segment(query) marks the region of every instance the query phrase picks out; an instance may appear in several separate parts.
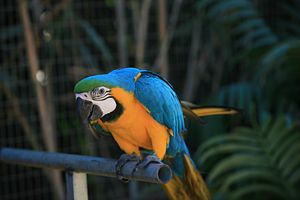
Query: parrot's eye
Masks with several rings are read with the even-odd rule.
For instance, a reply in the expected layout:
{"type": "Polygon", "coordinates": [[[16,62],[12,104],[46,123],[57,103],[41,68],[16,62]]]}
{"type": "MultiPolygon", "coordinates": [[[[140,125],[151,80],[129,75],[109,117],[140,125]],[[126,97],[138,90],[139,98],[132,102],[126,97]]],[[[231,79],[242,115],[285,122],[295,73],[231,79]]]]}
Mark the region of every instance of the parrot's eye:
{"type": "Polygon", "coordinates": [[[99,98],[105,97],[110,94],[110,90],[108,88],[104,87],[100,87],[93,89],[91,92],[91,97],[96,100],[100,100],[99,98]]]}
{"type": "Polygon", "coordinates": [[[100,88],[99,90],[99,94],[102,95],[105,93],[105,89],[104,88],[100,88]]]}

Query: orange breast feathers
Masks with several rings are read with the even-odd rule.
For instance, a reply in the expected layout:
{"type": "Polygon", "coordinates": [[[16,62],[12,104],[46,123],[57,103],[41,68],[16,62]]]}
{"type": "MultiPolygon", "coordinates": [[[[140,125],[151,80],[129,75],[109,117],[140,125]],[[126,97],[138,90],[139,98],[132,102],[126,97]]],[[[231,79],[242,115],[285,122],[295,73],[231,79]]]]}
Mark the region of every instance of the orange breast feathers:
{"type": "Polygon", "coordinates": [[[167,127],[159,123],[152,117],[147,109],[137,100],[133,94],[126,91],[120,88],[112,88],[112,96],[114,96],[119,103],[123,106],[124,110],[121,116],[117,120],[110,122],[102,122],[99,118],[98,122],[101,127],[106,130],[110,132],[122,150],[129,154],[135,153],[140,156],[140,147],[145,149],[152,150],[157,155],[159,159],[163,159],[166,152],[166,147],[169,142],[170,138],[167,127]]]}

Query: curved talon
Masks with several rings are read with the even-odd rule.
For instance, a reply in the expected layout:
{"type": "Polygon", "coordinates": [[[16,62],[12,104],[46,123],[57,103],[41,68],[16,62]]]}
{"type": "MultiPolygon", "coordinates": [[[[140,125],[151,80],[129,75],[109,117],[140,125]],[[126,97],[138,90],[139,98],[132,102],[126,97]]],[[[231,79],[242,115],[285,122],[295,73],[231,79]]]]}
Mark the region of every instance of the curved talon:
{"type": "Polygon", "coordinates": [[[141,159],[135,154],[122,154],[118,160],[115,167],[116,171],[117,178],[121,181],[127,183],[129,180],[123,176],[122,171],[121,171],[124,165],[129,162],[132,161],[138,161],[138,163],[139,163],[141,159]]]}

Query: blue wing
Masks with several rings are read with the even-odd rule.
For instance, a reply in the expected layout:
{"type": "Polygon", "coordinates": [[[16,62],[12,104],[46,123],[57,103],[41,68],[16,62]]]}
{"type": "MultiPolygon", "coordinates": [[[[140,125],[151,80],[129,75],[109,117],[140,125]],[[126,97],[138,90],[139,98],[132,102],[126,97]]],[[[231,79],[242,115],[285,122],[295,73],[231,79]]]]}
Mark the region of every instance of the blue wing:
{"type": "Polygon", "coordinates": [[[174,156],[180,152],[184,152],[188,155],[188,151],[184,142],[180,134],[182,132],[185,130],[184,119],[183,114],[180,103],[176,94],[173,90],[171,85],[167,81],[157,74],[146,70],[140,70],[141,76],[136,80],[134,93],[137,99],[149,110],[151,115],[155,120],[171,129],[172,129],[174,135],[170,137],[170,142],[167,151],[167,156],[174,156]]]}

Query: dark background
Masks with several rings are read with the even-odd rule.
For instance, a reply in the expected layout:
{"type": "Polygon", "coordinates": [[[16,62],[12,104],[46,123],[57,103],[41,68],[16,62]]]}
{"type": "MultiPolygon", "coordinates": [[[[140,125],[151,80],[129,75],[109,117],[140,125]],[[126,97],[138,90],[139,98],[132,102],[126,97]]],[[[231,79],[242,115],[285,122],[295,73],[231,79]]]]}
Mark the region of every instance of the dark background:
{"type": "MultiPolygon", "coordinates": [[[[205,125],[199,125],[187,120],[188,132],[186,140],[196,164],[206,181],[214,199],[298,199],[300,195],[300,134],[298,125],[300,97],[300,1],[290,0],[207,0],[189,1],[145,0],[141,1],[107,0],[103,1],[63,0],[0,0],[0,146],[118,158],[121,152],[111,138],[106,137],[99,141],[95,140],[84,128],[76,112],[73,88],[77,81],[89,75],[109,72],[113,69],[127,66],[148,69],[160,73],[169,80],[180,98],[204,106],[210,105],[229,106],[241,109],[243,113],[233,116],[204,117],[205,125]]],[[[64,176],[60,173],[0,163],[0,200],[23,199],[64,199],[64,176]]],[[[167,199],[160,186],[152,184],[136,183],[125,184],[113,179],[93,176],[88,176],[89,199],[167,199]]]]}

